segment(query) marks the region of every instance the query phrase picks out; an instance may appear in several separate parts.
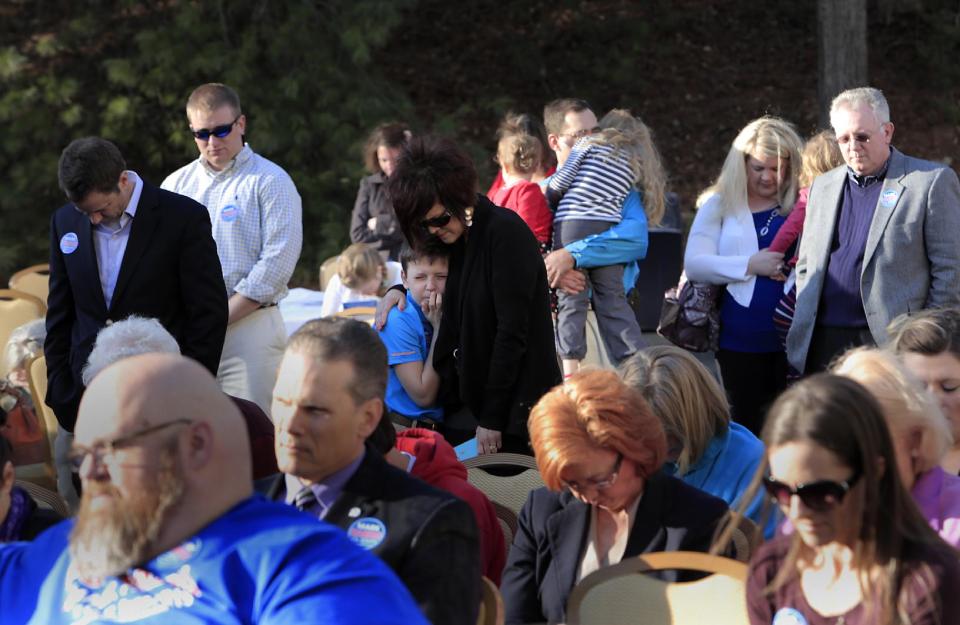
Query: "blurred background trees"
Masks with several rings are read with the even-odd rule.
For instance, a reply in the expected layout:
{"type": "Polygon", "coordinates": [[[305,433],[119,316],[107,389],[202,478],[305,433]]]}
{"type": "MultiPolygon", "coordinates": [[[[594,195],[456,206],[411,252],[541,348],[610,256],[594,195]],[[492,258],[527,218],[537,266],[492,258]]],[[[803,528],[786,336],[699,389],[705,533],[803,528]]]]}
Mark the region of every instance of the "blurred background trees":
{"type": "MultiPolygon", "coordinates": [[[[155,183],[197,155],[182,108],[191,89],[202,82],[222,81],[238,89],[248,121],[247,139],[255,150],[280,164],[291,174],[303,197],[305,246],[294,282],[313,287],[318,264],[347,244],[349,216],[362,172],[360,148],[370,128],[385,120],[404,120],[419,132],[437,132],[458,138],[475,158],[484,188],[493,174],[493,136],[498,118],[508,109],[539,113],[547,100],[563,96],[587,97],[599,114],[614,106],[631,108],[651,126],[685,208],[716,173],[731,139],[742,124],[763,113],[779,114],[795,122],[803,135],[818,128],[818,32],[816,3],[685,0],[475,0],[456,4],[440,0],[166,0],[147,2],[124,0],[0,0],[0,283],[18,268],[47,260],[49,215],[63,200],[56,183],[56,158],[70,139],[96,134],[116,141],[131,167],[155,183]]],[[[896,144],[910,153],[959,165],[960,157],[960,8],[956,0],[867,0],[868,81],[887,92],[897,129],[896,144]]]]}

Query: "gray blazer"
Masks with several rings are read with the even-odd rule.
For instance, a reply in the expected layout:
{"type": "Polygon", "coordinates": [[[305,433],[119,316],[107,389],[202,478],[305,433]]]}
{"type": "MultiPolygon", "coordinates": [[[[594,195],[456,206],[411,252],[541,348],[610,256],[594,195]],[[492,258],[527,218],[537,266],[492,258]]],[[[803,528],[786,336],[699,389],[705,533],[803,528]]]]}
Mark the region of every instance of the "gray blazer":
{"type": "MultiPolygon", "coordinates": [[[[860,282],[860,290],[870,331],[878,346],[888,342],[886,326],[898,315],[928,308],[960,305],[960,181],[953,170],[943,165],[907,156],[892,148],[889,165],[867,239],[860,282]]],[[[797,299],[794,319],[787,340],[787,355],[792,366],[803,372],[813,332],[848,167],[841,166],[816,178],[811,187],[797,266],[797,299]]]]}

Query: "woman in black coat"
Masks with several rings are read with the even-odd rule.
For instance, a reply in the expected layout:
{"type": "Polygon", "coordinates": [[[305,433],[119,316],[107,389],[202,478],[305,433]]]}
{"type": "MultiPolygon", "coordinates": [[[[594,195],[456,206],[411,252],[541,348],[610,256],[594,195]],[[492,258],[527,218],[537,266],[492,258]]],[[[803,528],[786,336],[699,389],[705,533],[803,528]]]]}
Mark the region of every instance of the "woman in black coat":
{"type": "MultiPolygon", "coordinates": [[[[666,437],[658,419],[639,393],[622,382],[614,371],[588,370],[577,373],[543,397],[534,408],[529,419],[530,434],[539,469],[547,487],[532,491],[522,510],[501,585],[507,625],[567,621],[566,605],[574,585],[592,572],[639,554],[657,551],[707,551],[712,545],[715,532],[727,514],[727,503],[660,471],[667,454],[666,437]]],[[[686,581],[673,572],[658,575],[668,581],[686,581]]]]}
{"type": "MultiPolygon", "coordinates": [[[[529,453],[526,419],[531,408],[545,392],[561,380],[556,355],[545,268],[534,235],[516,213],[494,205],[477,192],[477,174],[469,157],[451,141],[438,139],[413,139],[407,144],[388,183],[388,192],[404,236],[414,247],[440,243],[451,246],[448,276],[442,303],[442,315],[433,364],[441,377],[441,398],[446,409],[460,401],[468,407],[477,421],[476,436],[479,453],[494,453],[500,450],[529,453]]],[[[447,436],[452,443],[472,435],[460,436],[448,429],[447,436]]]]}
{"type": "Polygon", "coordinates": [[[410,132],[404,124],[393,123],[379,125],[369,136],[364,149],[364,164],[370,174],[361,180],[351,219],[350,234],[353,243],[375,243],[379,251],[385,252],[389,260],[397,261],[403,241],[403,234],[398,226],[394,212],[385,190],[386,183],[394,170],[403,145],[411,137],[410,132]]]}

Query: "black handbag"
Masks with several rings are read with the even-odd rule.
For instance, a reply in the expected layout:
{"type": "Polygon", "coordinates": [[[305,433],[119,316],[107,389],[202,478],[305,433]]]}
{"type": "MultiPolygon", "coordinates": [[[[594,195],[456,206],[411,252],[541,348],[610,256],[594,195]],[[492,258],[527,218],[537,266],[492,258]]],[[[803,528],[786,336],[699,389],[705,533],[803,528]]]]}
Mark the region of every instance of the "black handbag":
{"type": "Polygon", "coordinates": [[[719,300],[724,286],[688,280],[683,273],[677,286],[665,291],[657,333],[675,345],[693,352],[704,352],[718,350],[720,328],[719,309],[719,300]]]}

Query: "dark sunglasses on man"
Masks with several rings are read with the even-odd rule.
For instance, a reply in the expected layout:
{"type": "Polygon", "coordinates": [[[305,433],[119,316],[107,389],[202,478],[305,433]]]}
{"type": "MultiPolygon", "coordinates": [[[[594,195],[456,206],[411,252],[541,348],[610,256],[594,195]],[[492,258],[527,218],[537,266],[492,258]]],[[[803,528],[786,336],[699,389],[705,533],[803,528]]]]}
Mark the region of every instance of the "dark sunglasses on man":
{"type": "Polygon", "coordinates": [[[211,129],[202,128],[200,129],[191,129],[191,132],[195,138],[204,141],[208,141],[211,135],[220,139],[224,138],[230,134],[234,126],[240,118],[239,114],[231,123],[218,126],[211,129]]]}
{"type": "Polygon", "coordinates": [[[776,503],[785,507],[789,506],[793,495],[797,495],[806,507],[816,511],[824,511],[842,503],[845,496],[858,480],[861,474],[857,473],[848,480],[839,482],[827,480],[818,481],[807,484],[798,484],[794,489],[770,476],[764,477],[763,486],[776,503]]]}

